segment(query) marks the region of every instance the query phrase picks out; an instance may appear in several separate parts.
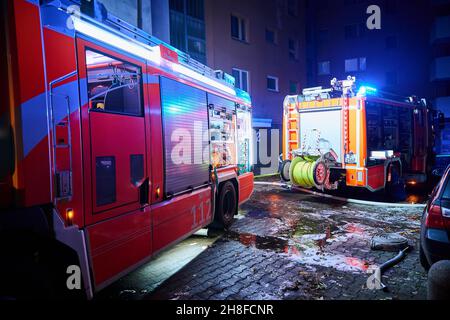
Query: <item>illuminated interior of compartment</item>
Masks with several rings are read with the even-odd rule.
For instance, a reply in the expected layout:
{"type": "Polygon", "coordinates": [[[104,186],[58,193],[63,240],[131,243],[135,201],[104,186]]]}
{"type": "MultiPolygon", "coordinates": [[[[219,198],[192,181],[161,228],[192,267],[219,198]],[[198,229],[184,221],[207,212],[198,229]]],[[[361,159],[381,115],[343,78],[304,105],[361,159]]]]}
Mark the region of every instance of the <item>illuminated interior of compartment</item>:
{"type": "Polygon", "coordinates": [[[214,167],[218,168],[237,164],[236,145],[236,116],[235,111],[218,106],[214,106],[209,110],[210,114],[210,131],[211,141],[212,163],[214,167]]]}
{"type": "Polygon", "coordinates": [[[140,86],[141,80],[141,69],[136,66],[87,49],[86,54],[86,62],[89,100],[91,110],[134,115],[142,115],[140,86]]]}
{"type": "Polygon", "coordinates": [[[245,173],[251,171],[252,157],[251,159],[252,145],[252,132],[251,111],[244,106],[239,106],[237,109],[237,132],[238,154],[238,164],[240,173],[245,173]]]}

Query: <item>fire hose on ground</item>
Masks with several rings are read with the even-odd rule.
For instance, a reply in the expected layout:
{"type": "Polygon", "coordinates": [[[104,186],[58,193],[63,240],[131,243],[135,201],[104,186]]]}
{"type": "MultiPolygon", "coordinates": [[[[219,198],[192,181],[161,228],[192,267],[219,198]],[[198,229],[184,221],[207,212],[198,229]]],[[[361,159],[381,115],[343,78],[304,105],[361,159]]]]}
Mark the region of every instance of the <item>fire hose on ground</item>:
{"type": "Polygon", "coordinates": [[[369,278],[368,283],[368,287],[374,289],[378,289],[387,290],[387,286],[382,282],[382,275],[390,268],[398,264],[405,258],[407,253],[410,249],[410,247],[407,239],[397,234],[393,233],[394,234],[386,234],[377,236],[372,239],[371,248],[374,250],[392,251],[399,250],[398,254],[394,257],[388,260],[375,269],[373,275],[369,278]]]}

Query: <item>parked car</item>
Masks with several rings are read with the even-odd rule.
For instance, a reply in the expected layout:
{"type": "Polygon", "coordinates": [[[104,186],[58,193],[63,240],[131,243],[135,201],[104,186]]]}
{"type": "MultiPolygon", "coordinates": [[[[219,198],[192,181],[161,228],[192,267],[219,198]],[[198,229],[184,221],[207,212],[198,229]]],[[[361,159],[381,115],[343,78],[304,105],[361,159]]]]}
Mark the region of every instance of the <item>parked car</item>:
{"type": "Polygon", "coordinates": [[[421,227],[420,254],[420,261],[423,267],[428,270],[431,266],[433,264],[441,260],[450,260],[450,166],[448,166],[439,182],[433,191],[427,204],[422,218],[421,227]]]}

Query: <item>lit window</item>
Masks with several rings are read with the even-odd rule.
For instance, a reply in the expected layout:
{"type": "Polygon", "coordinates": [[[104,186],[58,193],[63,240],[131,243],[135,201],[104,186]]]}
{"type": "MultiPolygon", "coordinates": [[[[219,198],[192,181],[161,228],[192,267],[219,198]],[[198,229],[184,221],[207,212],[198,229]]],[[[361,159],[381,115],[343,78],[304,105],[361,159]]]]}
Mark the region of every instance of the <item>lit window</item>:
{"type": "Polygon", "coordinates": [[[231,34],[232,38],[242,41],[246,42],[247,40],[247,23],[245,19],[237,17],[238,16],[231,15],[231,34]]]}
{"type": "Polygon", "coordinates": [[[330,73],[330,69],[331,69],[330,65],[330,61],[323,61],[318,63],[318,74],[321,75],[329,75],[330,73]]]}
{"type": "Polygon", "coordinates": [[[235,68],[232,69],[232,74],[236,81],[235,86],[238,88],[247,92],[249,92],[249,86],[250,88],[249,82],[249,78],[248,71],[243,70],[235,68]]]}
{"type": "Polygon", "coordinates": [[[352,59],[346,59],[345,62],[345,72],[354,72],[358,71],[358,59],[356,58],[352,59]]]}
{"type": "Polygon", "coordinates": [[[278,78],[276,77],[271,76],[267,76],[267,89],[270,91],[278,92],[279,91],[278,82],[278,78]]]}

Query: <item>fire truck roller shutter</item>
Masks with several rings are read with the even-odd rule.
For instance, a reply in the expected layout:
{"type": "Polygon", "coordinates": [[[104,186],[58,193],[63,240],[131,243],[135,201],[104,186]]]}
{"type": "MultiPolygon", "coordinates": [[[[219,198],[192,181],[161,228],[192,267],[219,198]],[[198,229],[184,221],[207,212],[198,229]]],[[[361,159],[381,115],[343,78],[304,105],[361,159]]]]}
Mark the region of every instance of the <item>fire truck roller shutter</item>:
{"type": "MultiPolygon", "coordinates": [[[[338,161],[343,161],[343,157],[341,149],[342,137],[342,131],[341,110],[332,109],[334,110],[325,110],[300,113],[300,147],[306,144],[306,152],[308,149],[308,145],[313,143],[312,148],[323,147],[326,145],[333,149],[337,155],[338,161]],[[322,141],[328,143],[320,143],[312,133],[316,130],[318,133],[318,138],[322,141]],[[313,136],[313,139],[308,138],[313,136]]],[[[323,150],[324,152],[328,152],[330,150],[323,150]]]]}
{"type": "Polygon", "coordinates": [[[208,116],[206,92],[198,89],[161,76],[160,80],[164,142],[164,158],[165,196],[172,196],[210,183],[210,174],[209,139],[205,138],[208,127],[208,116]]]}

